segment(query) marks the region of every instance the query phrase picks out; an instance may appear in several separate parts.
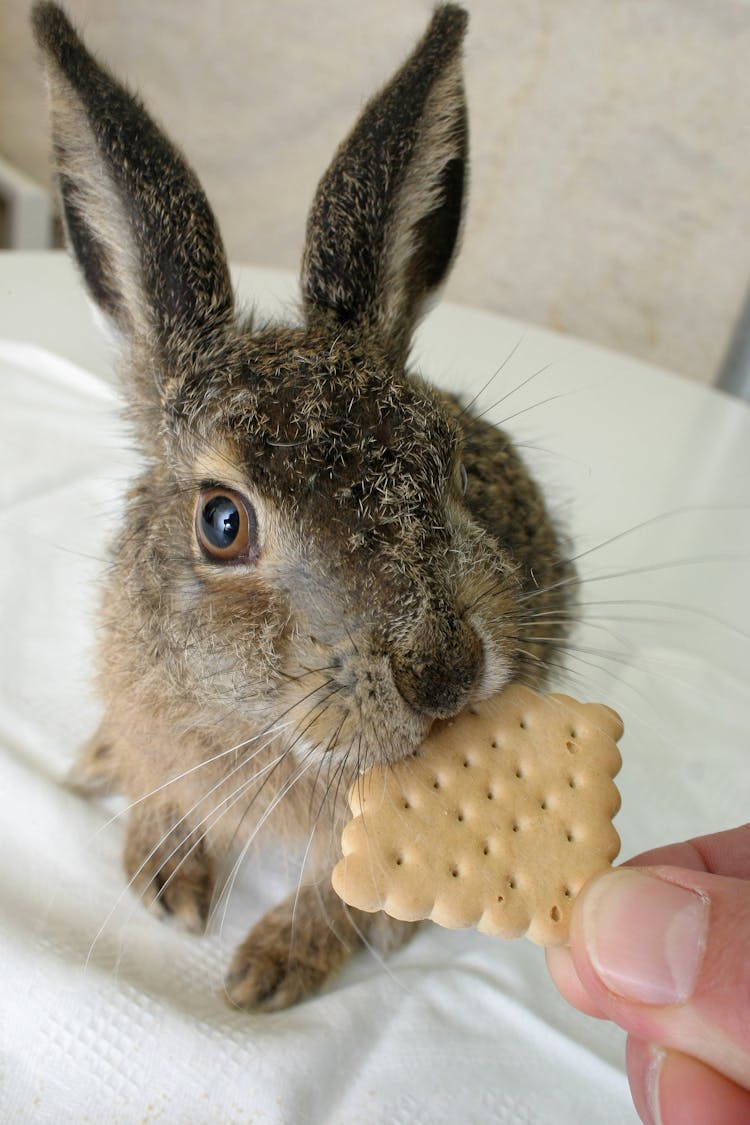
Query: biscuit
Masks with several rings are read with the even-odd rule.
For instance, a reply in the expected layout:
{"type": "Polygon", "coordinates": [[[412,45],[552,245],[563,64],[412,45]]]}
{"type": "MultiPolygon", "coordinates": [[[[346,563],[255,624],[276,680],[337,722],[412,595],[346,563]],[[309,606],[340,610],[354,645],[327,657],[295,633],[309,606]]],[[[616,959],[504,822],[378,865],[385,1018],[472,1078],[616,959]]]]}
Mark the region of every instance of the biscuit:
{"type": "Polygon", "coordinates": [[[622,764],[616,742],[624,728],[616,712],[601,704],[583,704],[565,695],[540,696],[520,685],[511,685],[503,693],[435,726],[416,753],[391,765],[381,765],[359,777],[350,790],[349,803],[354,816],[342,833],[343,856],[332,873],[333,888],[346,903],[365,911],[383,910],[396,919],[411,921],[429,919],[448,928],[477,927],[481,932],[510,938],[525,935],[538,944],[553,945],[566,941],[571,907],[577,891],[590,876],[612,863],[621,845],[611,821],[621,804],[613,779],[622,764]]]}

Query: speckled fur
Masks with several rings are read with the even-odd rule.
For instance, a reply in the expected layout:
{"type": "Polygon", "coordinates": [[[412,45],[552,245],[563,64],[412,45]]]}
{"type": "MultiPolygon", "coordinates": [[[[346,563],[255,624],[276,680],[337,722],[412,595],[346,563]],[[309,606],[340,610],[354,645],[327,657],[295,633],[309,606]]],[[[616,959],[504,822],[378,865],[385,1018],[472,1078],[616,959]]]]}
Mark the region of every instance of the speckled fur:
{"type": "Polygon", "coordinates": [[[310,213],[302,271],[303,322],[296,326],[255,326],[234,308],[225,256],[213,215],[192,171],[134,98],[93,61],[59,8],[43,2],[32,16],[49,81],[55,159],[68,236],[90,293],[119,335],[130,418],[144,455],[144,469],[129,493],[102,600],[99,682],[105,717],[73,773],[82,789],[120,788],[133,800],[124,858],[133,885],[150,905],[198,931],[206,920],[214,884],[214,861],[251,842],[260,825],[311,840],[300,892],[260,921],[238,951],[226,983],[231,1002],[249,1008],[282,1008],[323,984],[361,939],[389,948],[408,937],[409,927],[343,908],[328,880],[348,787],[367,764],[411,753],[434,722],[518,679],[537,685],[564,632],[572,574],[540,494],[507,437],[405,369],[414,324],[449,270],[460,235],[468,135],[459,56],[467,17],[455,4],[442,5],[410,58],[366,108],[321,182],[310,213]],[[208,559],[196,543],[195,512],[199,489],[208,483],[242,491],[258,517],[258,551],[250,561],[224,566],[208,559]],[[532,619],[547,614],[543,642],[532,619]]]}

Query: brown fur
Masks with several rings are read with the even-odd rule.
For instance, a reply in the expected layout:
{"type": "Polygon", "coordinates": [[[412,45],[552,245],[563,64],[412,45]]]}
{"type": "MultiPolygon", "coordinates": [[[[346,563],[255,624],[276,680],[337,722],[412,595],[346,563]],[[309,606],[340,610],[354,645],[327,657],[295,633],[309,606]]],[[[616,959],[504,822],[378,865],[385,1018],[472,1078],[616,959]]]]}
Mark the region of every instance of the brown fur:
{"type": "Polygon", "coordinates": [[[459,51],[467,17],[455,4],[439,6],[421,43],[386,88],[369,103],[321,182],[310,214],[302,274],[304,321],[300,326],[254,326],[235,312],[224,253],[214,218],[192,171],[131,95],[91,58],[59,8],[46,2],[34,8],[34,24],[49,76],[55,158],[68,235],[90,292],[121,338],[123,380],[145,467],[129,494],[102,601],[99,682],[105,717],[73,774],[81,788],[117,787],[133,801],[125,848],[126,870],[143,899],[195,930],[205,922],[213,890],[214,861],[250,842],[260,825],[313,836],[299,894],[261,920],[237,952],[227,983],[229,1000],[242,1007],[282,1008],[322,984],[361,940],[392,947],[409,931],[383,917],[348,912],[327,883],[349,785],[369,763],[410,754],[434,722],[518,679],[537,684],[564,633],[572,577],[544,503],[508,438],[404,368],[414,323],[448,271],[460,232],[467,141],[459,51]],[[258,519],[258,554],[238,564],[217,564],[196,543],[196,503],[202,485],[230,487],[244,495],[258,519]]]}

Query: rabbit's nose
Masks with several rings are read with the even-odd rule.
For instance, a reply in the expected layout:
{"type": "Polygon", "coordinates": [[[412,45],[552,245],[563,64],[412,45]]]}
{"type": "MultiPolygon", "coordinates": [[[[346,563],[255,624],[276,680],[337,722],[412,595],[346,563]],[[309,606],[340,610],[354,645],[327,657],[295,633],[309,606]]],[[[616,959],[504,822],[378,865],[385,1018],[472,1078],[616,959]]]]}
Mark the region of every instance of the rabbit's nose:
{"type": "Polygon", "coordinates": [[[391,653],[390,660],[394,682],[400,694],[416,711],[437,718],[446,718],[459,712],[465,704],[472,688],[482,673],[484,662],[483,645],[477,633],[463,621],[455,619],[419,632],[391,653]]]}

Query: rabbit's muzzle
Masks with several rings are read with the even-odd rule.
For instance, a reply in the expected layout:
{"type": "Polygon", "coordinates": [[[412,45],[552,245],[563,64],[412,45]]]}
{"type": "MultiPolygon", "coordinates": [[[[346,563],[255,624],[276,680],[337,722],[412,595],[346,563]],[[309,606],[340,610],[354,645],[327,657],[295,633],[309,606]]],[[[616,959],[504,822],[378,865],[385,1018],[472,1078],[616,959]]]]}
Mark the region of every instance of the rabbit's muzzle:
{"type": "Polygon", "coordinates": [[[393,679],[398,692],[415,711],[434,718],[445,718],[455,714],[466,704],[473,688],[482,676],[484,665],[483,645],[475,630],[464,621],[454,618],[438,622],[433,622],[391,652],[390,660],[393,679]]]}

